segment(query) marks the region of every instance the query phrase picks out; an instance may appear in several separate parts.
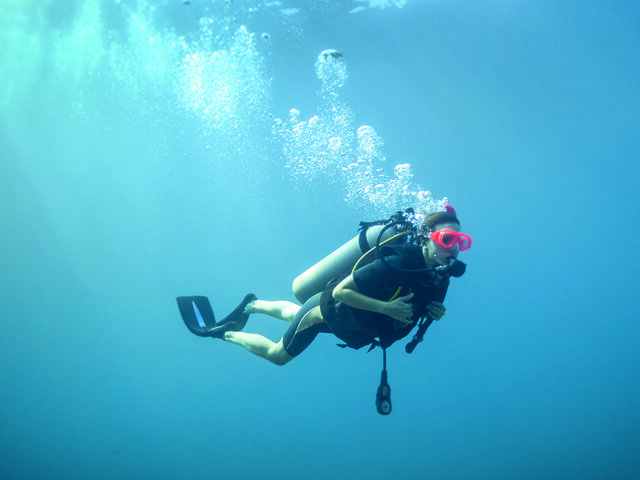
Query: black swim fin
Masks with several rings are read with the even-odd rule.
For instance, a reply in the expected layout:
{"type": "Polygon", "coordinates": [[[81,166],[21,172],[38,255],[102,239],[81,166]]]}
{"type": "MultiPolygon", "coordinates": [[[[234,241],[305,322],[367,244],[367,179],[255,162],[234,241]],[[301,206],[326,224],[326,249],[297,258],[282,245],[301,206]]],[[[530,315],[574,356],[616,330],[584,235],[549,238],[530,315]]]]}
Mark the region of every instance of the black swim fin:
{"type": "Polygon", "coordinates": [[[245,326],[249,317],[250,313],[246,313],[245,310],[250,303],[257,299],[255,295],[249,292],[244,298],[240,304],[227,316],[217,324],[220,326],[224,326],[226,327],[224,331],[241,331],[245,326]]]}
{"type": "Polygon", "coordinates": [[[176,298],[177,303],[184,323],[191,332],[199,336],[212,336],[212,331],[216,326],[215,317],[208,298],[204,296],[183,296],[176,298]]]}

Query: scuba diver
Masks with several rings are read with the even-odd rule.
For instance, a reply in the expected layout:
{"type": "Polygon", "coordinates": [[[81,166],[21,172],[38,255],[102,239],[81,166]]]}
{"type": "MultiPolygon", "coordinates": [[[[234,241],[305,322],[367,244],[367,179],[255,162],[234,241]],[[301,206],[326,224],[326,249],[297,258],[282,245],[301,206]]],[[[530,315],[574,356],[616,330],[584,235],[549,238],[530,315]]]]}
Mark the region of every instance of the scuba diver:
{"type": "Polygon", "coordinates": [[[376,399],[379,414],[391,413],[390,390],[386,380],[386,348],[407,335],[417,326],[417,332],[405,348],[409,354],[422,340],[426,330],[433,320],[440,320],[445,313],[444,301],[451,277],[460,277],[467,266],[456,257],[471,247],[471,237],[461,232],[460,222],[454,209],[448,204],[444,211],[428,214],[422,222],[412,209],[397,213],[389,219],[369,223],[361,222],[361,233],[295,279],[293,283],[294,294],[302,305],[287,301],[267,301],[248,294],[233,312],[217,324],[209,300],[203,296],[178,297],[177,301],[184,323],[196,335],[217,338],[236,344],[276,365],[285,365],[303,352],[320,333],[332,333],[344,342],[343,346],[358,349],[368,345],[370,350],[378,346],[382,347],[384,358],[381,382],[376,399]],[[277,343],[261,335],[242,331],[250,315],[260,313],[288,322],[289,327],[277,343]]]}

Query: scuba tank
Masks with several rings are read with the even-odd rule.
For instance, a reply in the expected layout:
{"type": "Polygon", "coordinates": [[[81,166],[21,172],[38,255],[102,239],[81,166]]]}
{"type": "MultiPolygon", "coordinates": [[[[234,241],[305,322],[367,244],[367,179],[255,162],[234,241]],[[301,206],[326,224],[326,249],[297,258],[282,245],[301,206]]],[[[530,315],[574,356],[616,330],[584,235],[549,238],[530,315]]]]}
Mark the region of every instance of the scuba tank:
{"type": "Polygon", "coordinates": [[[377,245],[384,243],[391,245],[397,245],[403,243],[403,232],[410,233],[414,228],[410,219],[413,214],[413,209],[407,209],[406,213],[398,212],[389,219],[370,222],[360,222],[360,234],[354,237],[294,279],[292,287],[293,292],[298,301],[304,304],[307,300],[324,289],[328,282],[351,270],[361,257],[377,245]]]}

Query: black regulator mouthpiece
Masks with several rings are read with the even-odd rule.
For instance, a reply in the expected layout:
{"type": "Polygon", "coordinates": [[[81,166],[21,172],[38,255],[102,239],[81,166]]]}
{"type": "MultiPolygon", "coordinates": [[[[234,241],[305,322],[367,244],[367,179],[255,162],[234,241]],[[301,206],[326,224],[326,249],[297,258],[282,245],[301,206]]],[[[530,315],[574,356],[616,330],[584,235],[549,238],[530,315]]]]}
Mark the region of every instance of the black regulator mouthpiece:
{"type": "Polygon", "coordinates": [[[454,257],[449,257],[447,265],[442,265],[434,268],[436,272],[449,274],[451,276],[456,278],[460,277],[465,273],[466,269],[466,264],[454,257]]]}

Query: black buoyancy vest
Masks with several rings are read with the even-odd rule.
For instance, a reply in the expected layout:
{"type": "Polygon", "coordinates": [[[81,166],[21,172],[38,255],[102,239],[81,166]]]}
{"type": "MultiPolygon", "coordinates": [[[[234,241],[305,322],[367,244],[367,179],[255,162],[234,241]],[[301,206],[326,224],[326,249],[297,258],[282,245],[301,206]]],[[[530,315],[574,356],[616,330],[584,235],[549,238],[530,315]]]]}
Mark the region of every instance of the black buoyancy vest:
{"type": "MultiPolygon", "coordinates": [[[[334,299],[332,293],[336,285],[352,272],[348,272],[339,278],[332,280],[324,289],[321,296],[320,306],[322,314],[336,336],[345,342],[346,346],[357,349],[367,345],[379,345],[386,348],[398,340],[406,336],[414,327],[420,318],[425,317],[427,312],[426,307],[433,300],[440,301],[444,299],[435,298],[431,291],[436,283],[444,281],[448,284],[448,278],[430,273],[414,273],[406,272],[402,274],[400,284],[388,291],[388,299],[392,298],[395,291],[399,291],[398,296],[408,295],[409,291],[413,291],[414,316],[411,324],[405,325],[390,318],[375,314],[367,315],[368,321],[362,321],[362,315],[356,315],[352,308],[334,299]]],[[[424,268],[424,260],[420,249],[412,246],[398,246],[396,247],[384,247],[381,253],[390,264],[400,266],[406,269],[417,269],[424,268]]]]}

